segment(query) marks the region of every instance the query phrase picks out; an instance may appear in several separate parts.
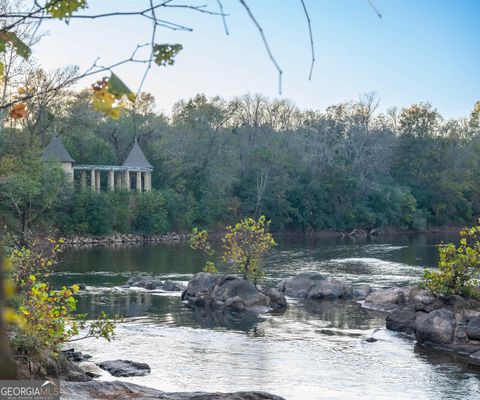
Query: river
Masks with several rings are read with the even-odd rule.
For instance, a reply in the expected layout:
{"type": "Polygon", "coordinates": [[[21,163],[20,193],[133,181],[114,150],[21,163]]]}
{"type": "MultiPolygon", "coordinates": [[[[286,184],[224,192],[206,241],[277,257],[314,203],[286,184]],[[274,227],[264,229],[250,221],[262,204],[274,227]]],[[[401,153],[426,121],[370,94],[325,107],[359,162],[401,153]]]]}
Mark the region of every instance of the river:
{"type": "MultiPolygon", "coordinates": [[[[289,400],[377,399],[480,400],[480,369],[469,366],[449,355],[425,350],[403,335],[384,330],[384,317],[375,312],[363,309],[356,302],[301,301],[290,299],[286,313],[240,323],[233,321],[213,321],[183,306],[179,293],[154,292],[119,288],[132,274],[145,274],[186,283],[192,275],[202,269],[204,259],[185,244],[112,247],[70,248],[64,252],[52,278],[56,285],[84,283],[88,288],[79,295],[79,311],[94,315],[103,310],[111,315],[120,314],[126,319],[117,329],[116,339],[110,343],[103,340],[89,339],[75,343],[75,348],[92,355],[94,362],[121,358],[148,363],[153,371],[145,377],[123,378],[131,382],[169,391],[222,391],[261,390],[277,394],[289,400]],[[365,341],[369,336],[379,340],[372,343],[365,341]]],[[[279,245],[266,258],[266,285],[273,285],[282,278],[291,276],[301,271],[317,271],[326,275],[378,287],[412,284],[420,278],[424,267],[434,267],[437,261],[438,242],[459,240],[455,235],[386,235],[370,240],[278,238],[279,245]]],[[[116,379],[102,371],[101,380],[116,379]]]]}

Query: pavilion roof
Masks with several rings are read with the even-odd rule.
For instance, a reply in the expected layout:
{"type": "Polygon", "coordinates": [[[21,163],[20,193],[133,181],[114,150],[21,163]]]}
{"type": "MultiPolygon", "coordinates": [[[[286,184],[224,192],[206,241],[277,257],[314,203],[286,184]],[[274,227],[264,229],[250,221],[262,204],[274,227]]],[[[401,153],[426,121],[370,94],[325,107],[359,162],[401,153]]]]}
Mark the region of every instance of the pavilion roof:
{"type": "Polygon", "coordinates": [[[123,164],[124,167],[135,168],[149,169],[153,169],[153,167],[146,158],[143,152],[137,142],[136,140],[129,154],[125,160],[123,164]]]}
{"type": "Polygon", "coordinates": [[[45,161],[52,161],[70,163],[74,163],[75,161],[68,152],[61,141],[60,137],[56,136],[53,140],[44,150],[41,158],[45,161]]]}

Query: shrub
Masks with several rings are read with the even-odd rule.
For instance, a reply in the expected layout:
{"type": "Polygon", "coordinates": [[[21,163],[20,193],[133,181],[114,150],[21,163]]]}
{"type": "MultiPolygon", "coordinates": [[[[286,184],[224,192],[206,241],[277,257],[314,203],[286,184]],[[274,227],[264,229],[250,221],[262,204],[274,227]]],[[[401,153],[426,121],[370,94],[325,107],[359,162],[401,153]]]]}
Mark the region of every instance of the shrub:
{"type": "MultiPolygon", "coordinates": [[[[223,261],[234,265],[235,272],[241,274],[243,278],[257,284],[264,274],[261,267],[261,261],[266,252],[276,245],[272,235],[269,231],[270,221],[266,221],[266,217],[262,216],[257,220],[247,217],[234,225],[225,227],[225,234],[222,240],[223,255],[220,257],[223,261]]],[[[195,228],[192,232],[192,236],[190,242],[190,246],[194,249],[199,250],[210,257],[214,256],[215,252],[208,239],[208,232],[204,230],[200,231],[195,228]]],[[[203,271],[208,272],[219,272],[213,261],[207,261],[203,271]]]]}
{"type": "Polygon", "coordinates": [[[425,270],[421,286],[429,289],[434,293],[442,295],[448,295],[477,296],[477,292],[476,287],[480,273],[480,219],[479,225],[474,227],[463,229],[460,233],[461,239],[458,247],[451,243],[439,248],[440,260],[438,266],[438,270],[425,270]]]}
{"type": "Polygon", "coordinates": [[[95,321],[86,326],[85,315],[74,315],[77,301],[73,295],[80,289],[77,285],[55,289],[51,287],[47,281],[48,276],[56,262],[60,249],[61,242],[49,240],[49,245],[45,247],[37,243],[26,246],[17,247],[10,253],[8,275],[11,289],[9,294],[16,292],[16,296],[10,296],[7,312],[10,321],[16,323],[11,325],[11,345],[17,354],[33,354],[48,350],[54,351],[58,350],[59,345],[70,340],[85,329],[85,337],[102,337],[109,340],[113,337],[114,324],[103,314],[95,321]]]}

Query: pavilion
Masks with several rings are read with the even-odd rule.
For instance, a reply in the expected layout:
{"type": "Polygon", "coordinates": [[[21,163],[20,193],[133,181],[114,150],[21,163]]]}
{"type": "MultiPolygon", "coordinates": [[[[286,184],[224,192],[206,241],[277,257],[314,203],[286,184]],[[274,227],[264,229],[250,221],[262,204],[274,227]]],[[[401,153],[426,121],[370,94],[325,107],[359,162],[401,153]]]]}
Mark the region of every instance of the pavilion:
{"type": "Polygon", "coordinates": [[[90,188],[94,191],[101,191],[102,174],[106,173],[106,186],[107,190],[112,191],[116,189],[123,189],[129,191],[134,189],[140,192],[148,192],[152,191],[151,175],[154,167],[147,160],[136,139],[127,157],[121,166],[115,165],[77,165],[66,149],[58,136],[44,149],[42,159],[47,162],[59,162],[65,172],[68,181],[73,185],[75,181],[75,173],[79,172],[79,185],[81,190],[87,188],[87,173],[90,188]]]}

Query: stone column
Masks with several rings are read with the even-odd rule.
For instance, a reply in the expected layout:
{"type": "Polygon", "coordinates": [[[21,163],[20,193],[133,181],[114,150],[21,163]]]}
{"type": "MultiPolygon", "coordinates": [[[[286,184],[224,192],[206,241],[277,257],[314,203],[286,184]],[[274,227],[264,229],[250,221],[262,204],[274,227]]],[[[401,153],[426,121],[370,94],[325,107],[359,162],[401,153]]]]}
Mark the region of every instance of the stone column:
{"type": "Polygon", "coordinates": [[[151,178],[152,176],[151,172],[146,172],[145,176],[146,180],[146,190],[147,192],[151,192],[152,188],[151,178]]]}
{"type": "Polygon", "coordinates": [[[91,187],[92,191],[95,191],[96,189],[96,173],[95,169],[92,169],[91,172],[91,187]]]}
{"type": "Polygon", "coordinates": [[[110,191],[114,191],[115,181],[115,179],[114,170],[109,170],[108,173],[108,190],[110,191]]]}
{"type": "Polygon", "coordinates": [[[131,188],[130,183],[130,174],[129,170],[126,170],[124,173],[124,186],[127,191],[130,191],[131,188]]]}
{"type": "Polygon", "coordinates": [[[119,189],[120,189],[124,188],[123,179],[123,175],[124,175],[123,171],[118,171],[116,175],[115,173],[115,187],[119,189]]]}
{"type": "Polygon", "coordinates": [[[145,192],[148,192],[148,176],[147,178],[148,172],[144,172],[142,173],[143,179],[143,186],[144,186],[143,188],[145,192]]]}
{"type": "Polygon", "coordinates": [[[136,189],[138,192],[142,192],[142,181],[141,172],[139,171],[137,171],[136,176],[136,189]]]}
{"type": "Polygon", "coordinates": [[[86,172],[82,170],[80,174],[80,189],[83,190],[86,188],[86,172]]]}
{"type": "Polygon", "coordinates": [[[95,175],[96,191],[99,192],[101,191],[101,183],[100,174],[100,170],[96,170],[95,173],[95,175]]]}

